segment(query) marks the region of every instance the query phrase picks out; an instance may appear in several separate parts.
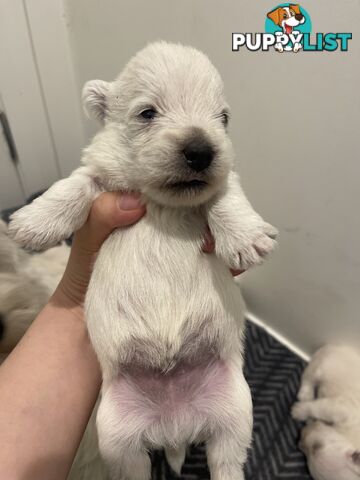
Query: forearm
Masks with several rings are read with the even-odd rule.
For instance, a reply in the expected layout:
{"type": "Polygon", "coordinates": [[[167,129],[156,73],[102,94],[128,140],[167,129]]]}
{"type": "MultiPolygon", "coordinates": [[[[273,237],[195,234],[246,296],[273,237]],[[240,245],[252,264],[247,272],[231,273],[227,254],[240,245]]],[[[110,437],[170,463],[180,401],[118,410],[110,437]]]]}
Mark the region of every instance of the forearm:
{"type": "Polygon", "coordinates": [[[55,296],[38,316],[19,344],[0,368],[0,445],[0,478],[23,480],[65,480],[98,394],[101,380],[98,362],[89,341],[85,324],[79,310],[69,308],[60,298],[55,296]]]}

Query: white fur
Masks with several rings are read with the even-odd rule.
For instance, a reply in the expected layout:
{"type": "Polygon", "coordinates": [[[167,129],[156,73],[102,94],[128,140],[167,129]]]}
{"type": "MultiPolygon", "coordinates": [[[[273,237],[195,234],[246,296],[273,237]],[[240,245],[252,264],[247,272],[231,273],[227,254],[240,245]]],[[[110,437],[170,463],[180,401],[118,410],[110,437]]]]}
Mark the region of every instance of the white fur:
{"type": "Polygon", "coordinates": [[[10,352],[18,342],[36,316],[48,300],[58,283],[65,268],[69,252],[69,247],[65,245],[59,245],[39,255],[29,255],[22,251],[7,234],[6,224],[0,220],[0,313],[4,328],[3,336],[0,340],[0,352],[6,354],[10,352]]]}
{"type": "Polygon", "coordinates": [[[80,228],[86,221],[92,202],[100,191],[95,181],[95,177],[91,177],[92,171],[91,167],[80,167],[68,178],[57,182],[41,196],[37,198],[30,204],[15,212],[12,216],[12,221],[9,226],[9,233],[19,245],[32,250],[40,250],[54,246],[61,241],[70,237],[72,233],[80,228]]]}
{"type": "Polygon", "coordinates": [[[319,350],[314,356],[304,373],[298,396],[299,402],[294,405],[292,412],[295,419],[308,422],[302,433],[302,439],[300,445],[306,454],[311,472],[315,480],[354,480],[360,478],[360,349],[342,345],[329,345],[319,350]]]}
{"type": "MultiPolygon", "coordinates": [[[[13,216],[10,229],[16,240],[30,248],[44,248],[63,238],[83,223],[95,196],[103,190],[139,190],[148,209],[145,217],[132,227],[115,231],[104,243],[96,261],[86,299],[86,315],[89,334],[101,364],[103,375],[103,395],[97,419],[101,451],[111,470],[113,479],[146,480],[150,478],[150,463],[145,449],[166,446],[168,457],[178,471],[186,443],[206,439],[210,470],[214,480],[243,479],[242,469],[250,442],[252,421],[250,392],[242,374],[242,340],[244,303],[227,268],[245,268],[260,263],[275,246],[276,230],[255,213],[245,196],[233,167],[233,150],[222,121],[222,112],[227,109],[221,78],[207,57],[193,48],[159,42],[149,46],[134,57],[113,83],[88,82],[83,93],[87,109],[103,120],[104,126],[85,150],[82,159],[83,166],[70,177],[56,184],[38,200],[13,216]],[[171,372],[192,361],[195,370],[209,351],[213,352],[204,374],[210,385],[199,379],[199,390],[207,391],[216,376],[215,368],[223,368],[230,383],[224,391],[213,391],[207,403],[189,404],[185,414],[175,411],[170,421],[161,420],[148,424],[144,409],[125,398],[122,389],[116,391],[116,383],[124,380],[128,368],[135,364],[155,378],[158,371],[171,372]],[[182,151],[191,137],[210,143],[216,153],[210,167],[205,171],[195,172],[187,167],[182,151]],[[217,255],[204,255],[200,249],[207,223],[215,239],[217,255]],[[174,183],[194,181],[207,182],[204,188],[179,190],[174,183]],[[149,108],[156,109],[156,119],[145,121],[140,112],[149,108]],[[123,405],[128,405],[124,417],[119,414],[123,405]],[[135,414],[138,407],[145,417],[135,414]]],[[[142,400],[150,405],[145,391],[142,400]]]]}

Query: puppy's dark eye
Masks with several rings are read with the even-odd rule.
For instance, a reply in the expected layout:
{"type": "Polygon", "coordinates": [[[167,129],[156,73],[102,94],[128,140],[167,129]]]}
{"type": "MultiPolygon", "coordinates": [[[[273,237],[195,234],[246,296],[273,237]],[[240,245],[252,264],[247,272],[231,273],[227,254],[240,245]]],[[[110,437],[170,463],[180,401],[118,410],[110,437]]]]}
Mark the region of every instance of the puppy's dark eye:
{"type": "Polygon", "coordinates": [[[140,115],[143,119],[147,120],[151,120],[154,119],[157,113],[155,109],[150,108],[141,112],[140,115]]]}
{"type": "Polygon", "coordinates": [[[227,112],[223,112],[221,115],[221,120],[225,127],[227,127],[227,126],[229,122],[229,114],[227,112]]]}

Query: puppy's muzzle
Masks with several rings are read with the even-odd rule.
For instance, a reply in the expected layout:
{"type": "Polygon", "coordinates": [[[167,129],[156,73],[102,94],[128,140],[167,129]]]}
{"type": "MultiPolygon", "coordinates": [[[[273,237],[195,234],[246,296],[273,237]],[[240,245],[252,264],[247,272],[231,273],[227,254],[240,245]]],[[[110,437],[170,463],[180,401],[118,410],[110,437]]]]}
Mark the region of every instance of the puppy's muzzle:
{"type": "Polygon", "coordinates": [[[201,172],[209,167],[214,157],[215,152],[212,146],[206,139],[201,136],[190,139],[186,145],[183,150],[183,154],[185,158],[187,165],[193,170],[197,172],[201,172]]]}

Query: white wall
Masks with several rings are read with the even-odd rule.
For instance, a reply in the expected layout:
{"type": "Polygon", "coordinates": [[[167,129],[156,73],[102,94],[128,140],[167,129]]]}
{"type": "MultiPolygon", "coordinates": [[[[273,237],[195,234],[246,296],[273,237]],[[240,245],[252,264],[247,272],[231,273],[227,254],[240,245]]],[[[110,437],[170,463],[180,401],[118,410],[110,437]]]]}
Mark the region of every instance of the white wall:
{"type": "MultiPolygon", "coordinates": [[[[292,54],[231,52],[231,32],[263,31],[266,12],[276,6],[271,1],[207,0],[183,0],[177,3],[166,0],[76,0],[67,0],[67,18],[79,91],[86,80],[94,78],[113,79],[132,54],[152,40],[163,39],[191,44],[207,52],[224,78],[233,114],[231,131],[245,188],[256,209],[281,229],[280,249],[267,264],[245,275],[244,289],[249,309],[299,346],[309,352],[322,343],[330,330],[336,333],[346,327],[354,333],[359,332],[360,282],[359,239],[360,235],[359,204],[360,160],[359,155],[360,100],[360,2],[356,0],[318,0],[304,5],[311,15],[315,32],[353,32],[349,53],[306,53],[292,54]]],[[[88,137],[94,132],[94,125],[86,124],[88,137]]]]}
{"type": "Polygon", "coordinates": [[[38,65],[35,59],[31,32],[29,28],[29,21],[24,1],[18,0],[1,0],[0,5],[0,94],[16,146],[18,157],[16,175],[21,184],[15,180],[9,160],[3,152],[0,158],[0,174],[2,178],[0,185],[4,190],[9,188],[17,190],[17,194],[2,198],[1,204],[13,207],[18,205],[17,201],[23,198],[22,192],[27,197],[35,192],[46,188],[60,178],[60,170],[44,100],[43,90],[38,73],[38,65]],[[4,189],[4,183],[8,183],[4,189]]]}

